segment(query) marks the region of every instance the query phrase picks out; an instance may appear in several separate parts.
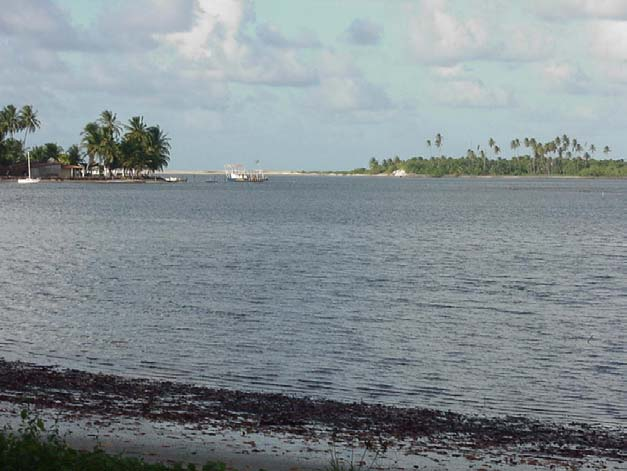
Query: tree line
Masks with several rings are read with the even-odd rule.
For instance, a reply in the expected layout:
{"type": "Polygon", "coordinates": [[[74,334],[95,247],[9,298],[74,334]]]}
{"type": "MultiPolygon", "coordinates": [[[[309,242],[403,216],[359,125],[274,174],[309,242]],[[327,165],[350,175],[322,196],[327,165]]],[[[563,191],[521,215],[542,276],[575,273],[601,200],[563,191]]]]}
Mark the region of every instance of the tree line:
{"type": "Polygon", "coordinates": [[[150,126],[146,124],[142,116],[133,116],[125,125],[119,121],[116,114],[108,110],[103,111],[97,119],[86,124],[82,130],[80,142],[65,149],[55,143],[48,143],[30,148],[26,145],[28,135],[37,131],[41,126],[36,112],[31,105],[25,105],[19,110],[13,105],[7,105],[0,112],[0,167],[8,169],[25,161],[29,152],[32,161],[39,162],[57,161],[63,164],[80,165],[85,167],[88,173],[111,176],[116,172],[131,176],[138,176],[145,171],[159,171],[167,167],[170,157],[170,138],[158,125],[150,126]]]}
{"type": "Polygon", "coordinates": [[[627,177],[627,164],[622,160],[609,159],[610,147],[606,145],[601,149],[606,159],[594,159],[597,148],[594,144],[583,143],[577,139],[564,134],[546,142],[542,142],[532,137],[518,138],[512,139],[509,144],[512,153],[509,158],[502,158],[503,151],[492,137],[487,142],[487,149],[479,145],[474,149],[468,149],[465,155],[458,157],[447,157],[441,151],[444,142],[442,135],[438,133],[433,140],[427,138],[426,143],[428,148],[436,147],[436,154],[429,157],[419,156],[402,160],[397,156],[393,158],[385,158],[380,161],[374,157],[370,159],[368,168],[355,169],[352,173],[381,174],[390,174],[401,169],[407,173],[434,176],[483,176],[596,176],[627,177]]]}

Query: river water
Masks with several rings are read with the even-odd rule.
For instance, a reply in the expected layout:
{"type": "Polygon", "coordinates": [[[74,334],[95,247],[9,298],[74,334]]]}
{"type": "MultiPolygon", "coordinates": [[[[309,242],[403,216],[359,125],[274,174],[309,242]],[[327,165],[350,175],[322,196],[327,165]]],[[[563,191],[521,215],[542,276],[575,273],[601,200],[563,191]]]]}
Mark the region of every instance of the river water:
{"type": "Polygon", "coordinates": [[[625,425],[627,413],[627,180],[491,179],[403,179],[368,177],[275,177],[265,184],[208,183],[207,177],[195,176],[186,184],[110,184],[50,183],[35,185],[0,183],[0,357],[126,375],[197,383],[209,386],[411,406],[421,406],[482,414],[524,414],[560,421],[575,420],[625,425]]]}

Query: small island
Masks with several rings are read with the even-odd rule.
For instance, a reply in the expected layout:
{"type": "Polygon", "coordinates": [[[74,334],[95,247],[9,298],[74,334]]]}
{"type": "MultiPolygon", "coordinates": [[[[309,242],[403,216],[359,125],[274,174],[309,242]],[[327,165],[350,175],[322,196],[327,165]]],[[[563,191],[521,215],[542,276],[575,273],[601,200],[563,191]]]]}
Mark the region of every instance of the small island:
{"type": "Polygon", "coordinates": [[[108,110],[103,111],[97,119],[86,124],[82,130],[80,143],[72,145],[65,149],[53,142],[27,148],[27,137],[38,130],[41,124],[36,112],[31,105],[25,105],[19,110],[13,105],[7,105],[0,112],[0,178],[16,178],[27,174],[27,160],[30,155],[34,177],[56,179],[78,179],[101,180],[122,179],[130,181],[142,181],[148,178],[154,179],[154,173],[166,168],[170,159],[170,139],[159,125],[147,125],[142,116],[134,116],[125,124],[120,123],[116,114],[108,110]]]}
{"type": "Polygon", "coordinates": [[[578,139],[564,134],[546,142],[542,142],[533,137],[513,138],[510,143],[511,155],[509,159],[502,157],[502,149],[492,137],[487,140],[488,148],[477,145],[475,149],[468,149],[465,155],[457,157],[445,155],[442,150],[444,140],[442,135],[438,133],[433,140],[427,139],[426,144],[429,149],[436,148],[436,152],[429,157],[417,156],[402,160],[397,156],[380,160],[371,157],[368,168],[358,168],[346,173],[353,174],[409,176],[409,175],[437,177],[452,176],[461,176],[578,177],[627,177],[627,165],[624,160],[609,159],[610,147],[606,145],[601,149],[606,159],[594,159],[597,148],[594,144],[583,143],[578,139]],[[524,152],[520,151],[521,147],[525,148],[524,152]]]}

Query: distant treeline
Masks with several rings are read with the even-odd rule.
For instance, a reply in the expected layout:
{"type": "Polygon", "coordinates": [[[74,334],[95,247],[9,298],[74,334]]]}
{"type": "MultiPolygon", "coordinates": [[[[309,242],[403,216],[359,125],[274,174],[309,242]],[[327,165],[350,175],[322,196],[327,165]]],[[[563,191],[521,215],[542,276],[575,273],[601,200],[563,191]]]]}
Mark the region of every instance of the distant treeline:
{"type": "MultiPolygon", "coordinates": [[[[593,157],[598,148],[593,144],[582,144],[575,138],[564,135],[544,143],[539,142],[533,138],[515,139],[510,142],[511,158],[501,158],[501,149],[491,137],[488,142],[489,152],[479,146],[475,149],[468,149],[464,157],[448,157],[442,154],[429,157],[413,157],[403,161],[398,156],[379,161],[374,157],[370,159],[369,168],[357,168],[351,173],[364,174],[388,174],[402,170],[410,174],[437,176],[479,176],[483,175],[506,176],[572,176],[627,177],[627,164],[622,160],[607,159],[599,160],[593,157]],[[518,152],[521,147],[525,148],[525,152],[518,152]]],[[[433,141],[439,154],[444,140],[439,133],[433,141]]],[[[604,146],[602,152],[607,158],[611,151],[609,146],[604,146]]],[[[432,148],[432,141],[427,139],[427,147],[432,148]]]]}
{"type": "Polygon", "coordinates": [[[29,149],[26,145],[28,135],[33,133],[41,126],[36,111],[28,104],[18,110],[14,105],[8,105],[0,110],[0,166],[10,171],[13,166],[26,160],[27,151],[34,162],[59,162],[63,164],[80,165],[86,168],[87,173],[112,175],[116,171],[129,175],[138,175],[144,172],[162,170],[168,165],[170,156],[170,139],[158,125],[148,126],[141,116],[132,117],[127,124],[120,123],[114,113],[106,110],[101,113],[97,120],[87,123],[82,130],[80,143],[69,146],[66,150],[56,143],[47,143],[40,146],[35,146],[29,149]]]}

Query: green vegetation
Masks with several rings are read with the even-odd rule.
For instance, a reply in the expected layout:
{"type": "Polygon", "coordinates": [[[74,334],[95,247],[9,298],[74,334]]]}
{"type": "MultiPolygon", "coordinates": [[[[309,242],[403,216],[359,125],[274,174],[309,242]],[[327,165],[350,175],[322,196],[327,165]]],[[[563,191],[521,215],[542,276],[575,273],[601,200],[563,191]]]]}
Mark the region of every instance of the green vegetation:
{"type": "MultiPolygon", "coordinates": [[[[42,419],[25,409],[21,411],[21,424],[15,432],[9,427],[0,430],[0,469],[4,471],[117,471],[223,471],[235,471],[221,462],[211,461],[200,467],[193,464],[181,464],[167,465],[159,463],[147,463],[139,458],[108,454],[98,447],[91,451],[81,451],[71,448],[60,435],[57,426],[47,429],[42,419]]],[[[385,448],[376,451],[372,457],[367,454],[373,451],[371,447],[366,447],[359,458],[351,455],[349,460],[340,459],[334,445],[330,450],[330,462],[325,471],[361,471],[373,468],[381,454],[385,452],[385,448]]]]}
{"type": "Polygon", "coordinates": [[[38,129],[40,125],[36,111],[34,111],[31,105],[24,105],[20,111],[13,105],[6,105],[0,112],[0,166],[4,166],[24,160],[25,156],[26,141],[29,133],[32,133],[38,129]],[[22,132],[24,133],[22,139],[16,136],[22,132]]]}
{"type": "MultiPolygon", "coordinates": [[[[511,156],[508,160],[501,157],[502,151],[492,137],[488,141],[488,152],[479,145],[475,149],[468,149],[464,157],[448,157],[443,154],[426,158],[422,156],[401,160],[398,156],[380,161],[371,157],[368,168],[353,169],[353,174],[390,174],[398,170],[403,170],[409,174],[425,175],[438,177],[445,176],[572,176],[599,177],[627,177],[627,165],[624,160],[607,159],[611,151],[608,145],[603,147],[604,160],[593,159],[597,148],[594,144],[582,144],[575,138],[564,135],[543,143],[534,138],[514,139],[510,142],[511,156]],[[526,148],[526,153],[518,153],[522,145],[526,148]]],[[[433,141],[427,140],[427,147],[431,148],[433,143],[440,153],[443,143],[443,138],[439,133],[433,141]]]]}
{"type": "Polygon", "coordinates": [[[112,176],[114,170],[121,170],[124,176],[139,176],[142,171],[146,170],[153,171],[162,170],[168,165],[170,150],[169,139],[159,126],[148,126],[143,122],[143,117],[137,116],[131,118],[126,126],[121,126],[115,114],[110,111],[103,111],[97,120],[86,125],[82,133],[82,145],[89,160],[87,168],[93,168],[97,164],[98,168],[106,174],[112,176]],[[122,136],[122,130],[126,131],[122,136]]]}
{"type": "Polygon", "coordinates": [[[78,451],[70,448],[60,436],[56,429],[46,430],[44,423],[40,418],[31,415],[24,409],[21,414],[22,423],[16,433],[6,427],[0,434],[0,469],[7,471],[55,471],[60,470],[75,471],[110,471],[114,470],[131,471],[173,471],[177,470],[226,471],[225,464],[218,462],[210,462],[199,468],[192,464],[185,466],[179,464],[171,466],[162,464],[149,464],[140,459],[120,456],[110,456],[98,448],[90,452],[78,451]]]}
{"type": "MultiPolygon", "coordinates": [[[[170,156],[170,139],[158,125],[148,126],[141,116],[132,117],[126,125],[122,125],[112,111],[104,110],[98,119],[85,125],[81,133],[81,142],[64,149],[56,143],[47,143],[30,149],[31,160],[35,162],[59,162],[63,164],[84,166],[87,173],[111,177],[115,174],[137,177],[146,171],[151,172],[162,170],[168,165],[170,156]]],[[[20,111],[13,105],[7,105],[0,112],[0,168],[6,173],[10,174],[13,166],[26,160],[27,137],[41,126],[35,110],[29,105],[25,105],[20,111]]]]}

